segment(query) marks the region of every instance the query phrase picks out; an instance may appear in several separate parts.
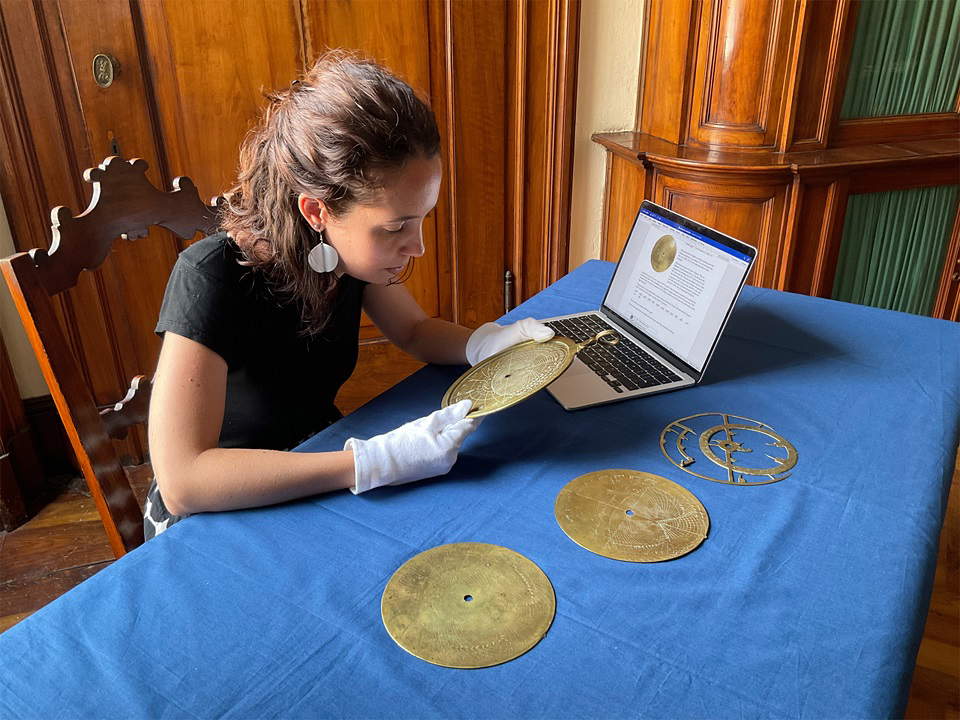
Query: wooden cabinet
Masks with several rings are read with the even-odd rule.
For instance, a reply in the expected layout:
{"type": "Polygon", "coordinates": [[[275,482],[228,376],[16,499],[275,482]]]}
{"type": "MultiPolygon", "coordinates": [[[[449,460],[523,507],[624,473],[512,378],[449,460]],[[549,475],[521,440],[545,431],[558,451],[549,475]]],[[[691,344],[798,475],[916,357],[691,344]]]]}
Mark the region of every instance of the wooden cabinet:
{"type": "MultiPolygon", "coordinates": [[[[648,0],[636,131],[593,136],[609,152],[601,255],[607,259],[617,259],[641,200],[650,199],[758,247],[758,265],[750,280],[752,284],[829,297],[832,293],[848,198],[852,195],[960,183],[960,116],[955,99],[952,111],[900,117],[839,119],[859,4],[846,0],[648,0]]],[[[957,320],[960,247],[956,221],[945,254],[933,315],[957,320]]]]}
{"type": "MultiPolygon", "coordinates": [[[[286,86],[327,47],[345,47],[385,63],[430,100],[441,128],[445,183],[435,212],[425,227],[426,256],[418,261],[408,286],[427,313],[473,326],[501,315],[506,304],[527,298],[566,271],[578,3],[574,0],[515,0],[477,3],[452,0],[203,0],[5,0],[0,7],[0,188],[18,250],[49,246],[49,208],[64,204],[78,213],[86,206],[89,187],[80,180],[83,171],[111,153],[146,159],[155,184],[166,187],[177,174],[190,175],[204,198],[214,196],[232,184],[240,142],[264,102],[262,91],[286,86]],[[97,84],[91,66],[98,53],[113,57],[118,73],[109,88],[97,84]],[[504,274],[509,269],[519,280],[517,297],[504,298],[504,274]]],[[[108,261],[64,296],[58,310],[97,402],[105,405],[121,397],[131,376],[152,371],[160,344],[153,332],[166,279],[182,243],[158,229],[148,240],[116,244],[108,261]]],[[[144,454],[143,436],[127,442],[124,453],[133,461],[144,454]]],[[[363,342],[378,342],[378,331],[365,320],[363,342]]],[[[379,384],[391,360],[378,364],[379,384]]]]}

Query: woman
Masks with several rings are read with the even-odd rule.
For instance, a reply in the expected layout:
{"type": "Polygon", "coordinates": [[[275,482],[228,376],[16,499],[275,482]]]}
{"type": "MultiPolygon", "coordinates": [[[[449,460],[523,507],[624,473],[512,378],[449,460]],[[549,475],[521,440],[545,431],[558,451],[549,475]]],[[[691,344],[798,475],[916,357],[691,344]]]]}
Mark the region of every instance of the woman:
{"type": "Polygon", "coordinates": [[[547,340],[554,331],[528,318],[505,328],[490,322],[475,331],[426,315],[398,280],[410,261],[424,253],[421,223],[437,202],[441,176],[438,132],[432,111],[407,85],[376,64],[336,53],[326,55],[286,91],[270,96],[270,105],[241,148],[238,183],[227,195],[220,232],[195,243],[181,254],[171,274],[156,330],[164,337],[149,410],[149,442],[156,479],[148,495],[144,529],[147,539],[187,514],[259,506],[348,487],[356,494],[386,484],[398,484],[447,473],[477,421],[465,419],[471,404],[467,400],[367,440],[350,438],[341,452],[303,453],[284,452],[340,417],[333,398],[354,369],[357,357],[360,314],[363,309],[387,338],[422,362],[454,364],[479,361],[524,339],[547,340]]]}

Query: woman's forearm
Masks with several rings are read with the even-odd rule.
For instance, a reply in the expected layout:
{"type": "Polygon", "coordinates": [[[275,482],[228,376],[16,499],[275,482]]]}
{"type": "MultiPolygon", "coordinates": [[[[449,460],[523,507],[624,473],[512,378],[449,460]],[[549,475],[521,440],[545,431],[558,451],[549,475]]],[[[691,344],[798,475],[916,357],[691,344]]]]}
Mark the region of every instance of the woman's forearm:
{"type": "Polygon", "coordinates": [[[472,331],[466,327],[437,318],[428,318],[418,323],[411,337],[403,346],[404,350],[423,362],[439,364],[463,364],[467,362],[465,352],[466,343],[472,331]]]}
{"type": "Polygon", "coordinates": [[[211,448],[175,467],[154,467],[160,491],[168,510],[175,515],[246,508],[274,504],[306,496],[349,487],[354,483],[354,457],[352,451],[309,453],[249,449],[211,448]]]}

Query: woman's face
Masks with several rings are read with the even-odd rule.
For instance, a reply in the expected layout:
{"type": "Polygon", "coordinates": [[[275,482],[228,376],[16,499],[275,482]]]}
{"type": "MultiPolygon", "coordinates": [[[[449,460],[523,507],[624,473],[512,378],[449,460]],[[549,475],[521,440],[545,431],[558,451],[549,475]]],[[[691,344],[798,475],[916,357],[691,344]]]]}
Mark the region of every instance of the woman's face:
{"type": "Polygon", "coordinates": [[[340,257],[339,271],[373,284],[386,284],[401,274],[410,258],[423,256],[424,250],[422,228],[424,217],[436,206],[441,179],[441,161],[439,155],[428,158],[418,155],[409,159],[403,167],[386,175],[380,196],[374,204],[357,204],[340,217],[333,217],[323,208],[320,214],[327,241],[337,250],[340,257]]]}

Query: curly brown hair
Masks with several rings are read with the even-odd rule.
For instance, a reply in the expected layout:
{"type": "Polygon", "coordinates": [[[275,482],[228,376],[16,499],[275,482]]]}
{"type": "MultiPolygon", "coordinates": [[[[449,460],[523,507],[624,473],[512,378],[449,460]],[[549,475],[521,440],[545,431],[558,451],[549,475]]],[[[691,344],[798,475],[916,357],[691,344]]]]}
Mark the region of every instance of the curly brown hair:
{"type": "Polygon", "coordinates": [[[265,273],[274,291],[284,300],[300,303],[304,335],[320,332],[328,320],[330,299],[337,283],[334,273],[315,273],[308,268],[307,255],[319,238],[298,209],[299,194],[320,199],[334,217],[345,215],[355,204],[374,202],[383,186],[383,177],[417,155],[432,157],[439,153],[440,139],[433,111],[407,84],[376,63],[344,51],[331,51],[320,57],[301,79],[294,81],[288,89],[266,94],[270,102],[258,122],[241,145],[237,183],[226,195],[221,214],[221,224],[245,254],[245,264],[265,273]]]}

